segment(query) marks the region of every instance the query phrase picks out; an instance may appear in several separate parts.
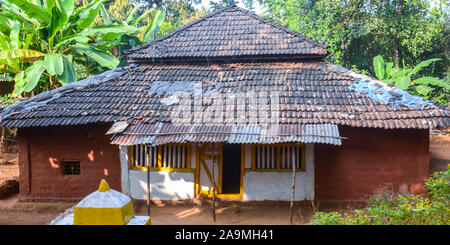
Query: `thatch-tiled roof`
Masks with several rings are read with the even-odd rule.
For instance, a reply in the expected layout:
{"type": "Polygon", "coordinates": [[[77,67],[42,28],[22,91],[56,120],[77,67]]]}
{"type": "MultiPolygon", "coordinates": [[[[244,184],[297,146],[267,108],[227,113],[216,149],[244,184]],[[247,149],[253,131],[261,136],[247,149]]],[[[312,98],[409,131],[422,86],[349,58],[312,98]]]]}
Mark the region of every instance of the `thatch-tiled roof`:
{"type": "Polygon", "coordinates": [[[246,10],[235,7],[230,7],[202,18],[166,36],[127,52],[128,58],[137,63],[129,67],[118,68],[36,96],[4,109],[1,113],[0,126],[21,127],[76,125],[92,123],[110,123],[122,121],[139,126],[129,128],[143,129],[159,124],[170,128],[171,124],[180,123],[172,114],[181,109],[194,115],[183,121],[185,126],[215,124],[220,128],[232,130],[234,125],[238,129],[250,125],[265,126],[272,118],[288,132],[292,125],[308,125],[314,129],[318,124],[392,129],[399,128],[431,128],[450,125],[450,110],[445,106],[429,101],[392,87],[369,77],[357,74],[339,66],[327,64],[321,60],[327,54],[326,47],[304,36],[267,21],[246,10]],[[222,106],[211,114],[211,108],[218,100],[222,106]],[[193,100],[187,105],[181,101],[187,97],[193,100]],[[152,47],[164,47],[156,52],[152,47]],[[199,102],[201,111],[194,108],[199,102]]]}
{"type": "Polygon", "coordinates": [[[305,36],[274,23],[270,22],[247,10],[238,7],[232,6],[213,13],[197,20],[171,33],[145,45],[126,51],[127,58],[134,61],[151,60],[200,60],[208,58],[209,60],[226,59],[267,59],[306,58],[324,58],[328,53],[326,46],[315,41],[305,36]]]}
{"type": "MultiPolygon", "coordinates": [[[[160,64],[148,64],[126,69],[119,68],[109,72],[107,76],[98,75],[90,78],[91,83],[72,87],[57,93],[50,91],[48,95],[43,94],[40,98],[31,99],[9,110],[0,123],[3,126],[17,127],[71,125],[102,122],[124,121],[149,124],[160,122],[172,123],[171,114],[181,104],[176,92],[182,92],[194,99],[194,86],[198,86],[205,97],[215,91],[223,98],[230,94],[259,94],[264,91],[267,98],[252,103],[248,97],[244,102],[224,100],[224,110],[245,110],[245,118],[234,118],[233,124],[246,124],[259,123],[251,113],[256,113],[256,118],[262,118],[262,111],[268,112],[269,118],[272,114],[273,96],[278,96],[280,105],[278,112],[279,124],[322,124],[326,123],[359,127],[386,128],[426,128],[450,125],[450,113],[447,109],[415,96],[393,89],[367,77],[360,76],[348,70],[321,62],[289,62],[265,63],[199,64],[186,65],[160,64]],[[387,99],[387,103],[362,91],[358,92],[358,86],[363,89],[378,88],[372,94],[387,99]],[[406,101],[404,96],[413,96],[406,101]]],[[[201,120],[192,118],[188,123],[196,124],[207,123],[212,116],[206,112],[200,115],[201,120]]],[[[212,102],[205,99],[203,106],[205,110],[212,102]]]]}

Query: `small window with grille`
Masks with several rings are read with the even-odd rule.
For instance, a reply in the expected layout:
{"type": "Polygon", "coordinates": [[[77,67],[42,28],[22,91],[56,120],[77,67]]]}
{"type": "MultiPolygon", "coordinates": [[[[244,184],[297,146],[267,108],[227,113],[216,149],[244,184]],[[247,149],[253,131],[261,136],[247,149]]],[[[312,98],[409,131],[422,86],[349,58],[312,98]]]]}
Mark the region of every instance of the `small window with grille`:
{"type": "Polygon", "coordinates": [[[152,146],[141,144],[143,145],[136,145],[131,147],[131,160],[133,168],[141,169],[145,169],[148,165],[151,169],[160,170],[190,170],[190,145],[186,144],[170,144],[159,146],[152,146]]]}
{"type": "Polygon", "coordinates": [[[74,161],[70,160],[72,161],[62,161],[63,171],[64,175],[79,175],[81,174],[80,167],[80,161],[74,161]]]}
{"type": "Polygon", "coordinates": [[[299,144],[277,144],[273,145],[267,144],[258,144],[252,146],[252,169],[262,171],[292,171],[294,162],[295,164],[296,170],[300,171],[304,170],[304,149],[303,145],[299,144]]]}

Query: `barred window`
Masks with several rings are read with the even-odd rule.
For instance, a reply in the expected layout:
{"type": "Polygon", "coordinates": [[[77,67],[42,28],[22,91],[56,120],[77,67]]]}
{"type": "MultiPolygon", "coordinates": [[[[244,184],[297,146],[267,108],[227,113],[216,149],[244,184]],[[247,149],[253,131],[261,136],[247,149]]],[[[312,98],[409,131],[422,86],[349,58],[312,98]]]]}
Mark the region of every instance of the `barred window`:
{"type": "Polygon", "coordinates": [[[140,145],[136,145],[131,148],[131,156],[132,164],[134,168],[146,168],[147,164],[152,168],[159,169],[190,169],[190,146],[187,144],[169,144],[167,145],[158,146],[140,145]]]}
{"type": "Polygon", "coordinates": [[[64,175],[79,175],[81,174],[80,167],[80,161],[62,161],[63,171],[64,175]]]}
{"type": "Polygon", "coordinates": [[[303,145],[297,144],[265,145],[261,144],[257,144],[252,146],[252,170],[264,170],[271,171],[269,170],[277,171],[292,170],[293,162],[295,162],[297,170],[304,170],[304,158],[303,145]]]}
{"type": "Polygon", "coordinates": [[[277,169],[277,160],[276,153],[277,147],[268,145],[257,145],[259,146],[255,146],[255,156],[254,154],[256,166],[255,164],[256,169],[277,169]]]}

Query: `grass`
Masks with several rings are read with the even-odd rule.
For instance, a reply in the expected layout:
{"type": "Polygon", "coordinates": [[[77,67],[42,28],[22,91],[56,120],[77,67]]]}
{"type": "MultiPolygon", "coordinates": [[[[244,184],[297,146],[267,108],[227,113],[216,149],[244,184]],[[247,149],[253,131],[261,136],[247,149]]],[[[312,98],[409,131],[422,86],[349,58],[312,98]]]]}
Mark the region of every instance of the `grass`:
{"type": "Polygon", "coordinates": [[[450,225],[450,186],[449,181],[450,163],[446,172],[435,172],[425,183],[429,193],[429,197],[421,195],[413,195],[406,193],[397,193],[389,189],[384,189],[380,194],[371,196],[366,208],[347,211],[335,212],[316,212],[312,221],[314,225],[450,225]]]}

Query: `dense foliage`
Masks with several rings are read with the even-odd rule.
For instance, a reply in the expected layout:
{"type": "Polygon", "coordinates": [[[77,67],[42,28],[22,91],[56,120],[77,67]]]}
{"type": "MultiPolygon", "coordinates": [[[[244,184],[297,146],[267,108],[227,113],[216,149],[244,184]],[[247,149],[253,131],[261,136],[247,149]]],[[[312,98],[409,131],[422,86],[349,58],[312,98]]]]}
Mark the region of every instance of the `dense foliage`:
{"type": "MultiPolygon", "coordinates": [[[[110,0],[111,3],[116,4],[121,1],[139,5],[140,7],[137,14],[141,14],[145,9],[152,8],[159,9],[163,11],[166,15],[165,20],[161,27],[160,31],[158,32],[157,36],[162,36],[168,34],[176,29],[181,27],[199,18],[207,13],[207,9],[199,9],[198,4],[202,2],[202,0],[110,0]]],[[[116,10],[111,12],[115,15],[122,15],[122,8],[116,8],[116,10]]],[[[145,18],[143,24],[146,21],[145,18]]]]}
{"type": "Polygon", "coordinates": [[[124,61],[119,62],[121,51],[152,40],[154,32],[149,34],[149,27],[160,19],[154,9],[162,10],[164,20],[155,36],[165,35],[208,13],[233,4],[242,4],[254,11],[256,5],[261,6],[262,16],[328,45],[331,52],[326,62],[334,63],[362,73],[376,75],[373,59],[379,55],[392,64],[392,70],[414,70],[417,65],[430,59],[435,61],[416,73],[411,79],[408,87],[410,92],[445,104],[450,104],[450,94],[446,88],[448,85],[439,86],[431,84],[414,84],[415,79],[432,77],[450,85],[450,25],[448,0],[367,0],[185,0],[0,0],[2,4],[0,16],[0,33],[2,41],[0,45],[0,72],[7,80],[16,80],[19,89],[15,92],[30,91],[36,93],[59,86],[75,79],[81,79],[119,65],[124,65],[124,61]],[[42,68],[45,60],[50,64],[62,61],[63,66],[72,67],[73,72],[47,65],[48,70],[42,68]],[[117,29],[107,28],[93,33],[92,29],[112,25],[117,29]],[[43,75],[37,83],[35,77],[41,70],[43,75]]]}
{"type": "Polygon", "coordinates": [[[435,77],[429,76],[418,76],[421,70],[436,62],[442,60],[438,58],[430,59],[423,61],[411,68],[403,68],[395,67],[393,62],[385,62],[382,56],[379,55],[374,58],[373,65],[375,74],[378,79],[388,84],[392,84],[398,88],[405,90],[409,90],[411,93],[415,93],[429,100],[429,98],[442,103],[446,103],[445,98],[450,90],[450,83],[435,77]]]}
{"type": "Polygon", "coordinates": [[[450,225],[450,186],[449,182],[450,172],[450,164],[445,172],[435,172],[425,183],[429,192],[430,198],[418,195],[413,195],[405,193],[399,194],[385,189],[381,194],[372,196],[367,207],[363,209],[358,209],[346,212],[317,212],[314,217],[312,224],[319,225],[415,225],[450,225]]]}
{"type": "MultiPolygon", "coordinates": [[[[379,55],[393,62],[393,67],[411,69],[422,61],[434,58],[441,59],[420,71],[420,76],[436,77],[450,83],[450,62],[449,39],[450,25],[448,0],[442,0],[432,1],[433,5],[429,6],[430,1],[422,0],[391,0],[387,1],[375,0],[256,0],[264,6],[264,16],[291,29],[304,34],[315,40],[328,45],[331,55],[327,58],[328,62],[344,66],[359,72],[375,74],[372,65],[373,58],[379,55]]],[[[449,92],[436,87],[430,97],[442,103],[449,103],[450,99],[449,92]]]]}
{"type": "MultiPolygon", "coordinates": [[[[139,30],[136,26],[141,19],[151,11],[146,11],[143,15],[135,19],[133,13],[124,21],[117,20],[105,9],[103,3],[107,0],[95,0],[83,3],[78,8],[73,0],[0,0],[1,5],[0,20],[0,72],[8,80],[15,80],[15,86],[13,94],[19,95],[25,92],[33,92],[37,93],[63,85],[92,74],[117,67],[121,61],[114,54],[114,49],[128,43],[132,40],[137,40],[136,45],[140,44],[139,39],[133,37],[139,30]],[[94,21],[100,14],[104,20],[102,25],[93,25],[94,21]],[[78,74],[84,74],[81,78],[78,74]],[[131,38],[124,38],[126,35],[131,38]]],[[[145,29],[144,42],[150,41],[154,32],[158,31],[164,16],[160,11],[153,11],[154,17],[145,29]]]]}

